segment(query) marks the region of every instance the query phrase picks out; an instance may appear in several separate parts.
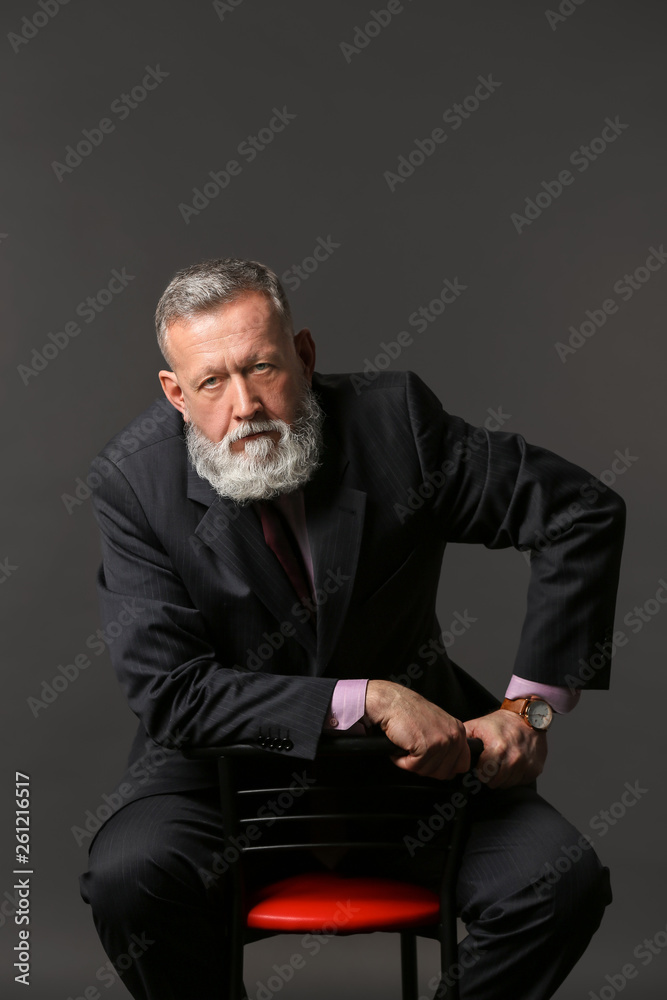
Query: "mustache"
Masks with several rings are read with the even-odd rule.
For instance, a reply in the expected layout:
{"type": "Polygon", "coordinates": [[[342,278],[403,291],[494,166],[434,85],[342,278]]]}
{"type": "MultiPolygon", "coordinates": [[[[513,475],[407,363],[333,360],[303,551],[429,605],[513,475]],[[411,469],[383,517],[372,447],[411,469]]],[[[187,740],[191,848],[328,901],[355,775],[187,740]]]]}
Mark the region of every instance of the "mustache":
{"type": "Polygon", "coordinates": [[[255,421],[244,421],[231,431],[225,437],[226,441],[231,444],[248,436],[259,432],[278,431],[281,435],[284,433],[285,425],[282,421],[270,420],[259,420],[255,421]]]}

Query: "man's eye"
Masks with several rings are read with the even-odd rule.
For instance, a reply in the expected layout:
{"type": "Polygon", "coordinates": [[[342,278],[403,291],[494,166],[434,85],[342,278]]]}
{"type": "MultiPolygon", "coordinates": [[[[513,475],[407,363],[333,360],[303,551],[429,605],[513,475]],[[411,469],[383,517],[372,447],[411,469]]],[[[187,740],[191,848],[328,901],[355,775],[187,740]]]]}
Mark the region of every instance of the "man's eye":
{"type": "Polygon", "coordinates": [[[211,376],[204,380],[205,381],[201,384],[205,387],[210,387],[216,383],[217,381],[217,376],[211,376]]]}
{"type": "Polygon", "coordinates": [[[256,363],[254,366],[255,370],[265,370],[272,367],[273,366],[269,363],[264,362],[262,363],[256,363]]]}

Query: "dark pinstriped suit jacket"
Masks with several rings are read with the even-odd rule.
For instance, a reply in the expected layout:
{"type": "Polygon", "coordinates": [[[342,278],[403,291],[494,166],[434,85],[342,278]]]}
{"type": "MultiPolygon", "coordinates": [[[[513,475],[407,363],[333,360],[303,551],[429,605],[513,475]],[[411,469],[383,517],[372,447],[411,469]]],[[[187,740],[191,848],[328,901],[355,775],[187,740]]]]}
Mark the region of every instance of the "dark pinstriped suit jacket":
{"type": "Polygon", "coordinates": [[[440,635],[434,603],[447,541],[533,550],[526,616],[515,665],[516,674],[545,683],[566,685],[592,657],[596,668],[583,671],[591,688],[608,686],[609,660],[598,653],[611,634],[624,524],[624,502],[602,483],[593,502],[587,472],[511,433],[479,431],[445,413],[436,397],[414,373],[385,373],[357,391],[349,375],[315,375],[313,382],[326,415],[324,463],[303,493],[319,603],[315,633],[273,553],[266,547],[256,510],[222,500],[188,465],[180,414],[169,406],[157,422],[155,405],[110,442],[91,466],[102,478],[93,498],[104,545],[99,585],[104,626],[117,622],[110,656],[130,705],[140,721],[124,780],[131,788],[127,798],[215,783],[213,766],[185,759],[179,749],[274,737],[277,752],[286,758],[314,756],[336,678],[387,678],[414,663],[412,687],[460,718],[472,718],[498,703],[442,652],[427,651],[426,644],[440,635]],[[152,753],[156,743],[168,751],[152,753]]]}

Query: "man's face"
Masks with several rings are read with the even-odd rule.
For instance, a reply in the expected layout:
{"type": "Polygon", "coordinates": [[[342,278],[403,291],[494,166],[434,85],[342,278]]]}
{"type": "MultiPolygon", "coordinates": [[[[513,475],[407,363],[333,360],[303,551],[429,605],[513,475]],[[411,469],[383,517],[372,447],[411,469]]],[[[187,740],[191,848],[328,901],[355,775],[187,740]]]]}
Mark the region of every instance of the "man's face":
{"type": "Polygon", "coordinates": [[[296,418],[304,382],[311,384],[315,361],[315,349],[309,330],[302,330],[294,337],[283,330],[280,318],[268,297],[259,292],[246,292],[235,300],[189,319],[179,319],[168,328],[168,344],[174,372],[160,371],[160,380],[169,401],[212,442],[219,442],[228,434],[241,431],[245,435],[229,445],[233,452],[243,452],[247,442],[266,436],[276,443],[281,435],[275,430],[255,433],[245,425],[270,420],[281,420],[290,425],[296,418]]]}
{"type": "Polygon", "coordinates": [[[160,377],[165,394],[186,419],[185,438],[190,462],[200,476],[208,481],[220,495],[241,504],[259,500],[266,500],[304,487],[318,467],[322,444],[321,431],[323,415],[311,386],[315,356],[314,345],[308,330],[302,330],[294,338],[283,330],[279,319],[266,295],[253,292],[199,316],[170,325],[168,347],[175,371],[161,371],[160,377]]]}

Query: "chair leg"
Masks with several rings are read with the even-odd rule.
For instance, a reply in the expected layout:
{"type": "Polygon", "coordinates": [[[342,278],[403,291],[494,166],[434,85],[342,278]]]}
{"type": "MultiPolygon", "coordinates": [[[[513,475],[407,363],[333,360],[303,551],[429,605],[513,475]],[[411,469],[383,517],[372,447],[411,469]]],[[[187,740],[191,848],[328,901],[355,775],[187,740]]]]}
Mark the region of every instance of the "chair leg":
{"type": "Polygon", "coordinates": [[[416,934],[411,932],[401,932],[400,936],[401,950],[401,966],[402,1000],[417,1000],[418,994],[417,969],[417,947],[416,934]]]}
{"type": "Polygon", "coordinates": [[[441,982],[433,1000],[440,1000],[445,994],[448,1000],[459,1000],[459,986],[458,979],[448,974],[456,962],[458,952],[456,912],[452,904],[448,903],[442,913],[440,952],[441,982]]]}
{"type": "Polygon", "coordinates": [[[225,937],[224,959],[226,967],[226,981],[225,1000],[246,1000],[247,996],[243,980],[245,933],[245,924],[242,911],[238,901],[240,893],[237,888],[237,893],[228,909],[227,931],[225,937]]]}
{"type": "Polygon", "coordinates": [[[460,810],[451,829],[449,847],[446,859],[441,890],[441,981],[433,1000],[441,1000],[446,995],[448,1000],[459,1000],[460,995],[458,978],[451,974],[458,955],[456,897],[456,881],[470,824],[469,801],[468,797],[464,810],[460,810]]]}
{"type": "Polygon", "coordinates": [[[242,934],[236,933],[232,933],[232,938],[229,959],[230,963],[229,974],[229,985],[230,991],[229,1000],[246,1000],[247,994],[243,980],[244,950],[244,944],[242,934]]]}

